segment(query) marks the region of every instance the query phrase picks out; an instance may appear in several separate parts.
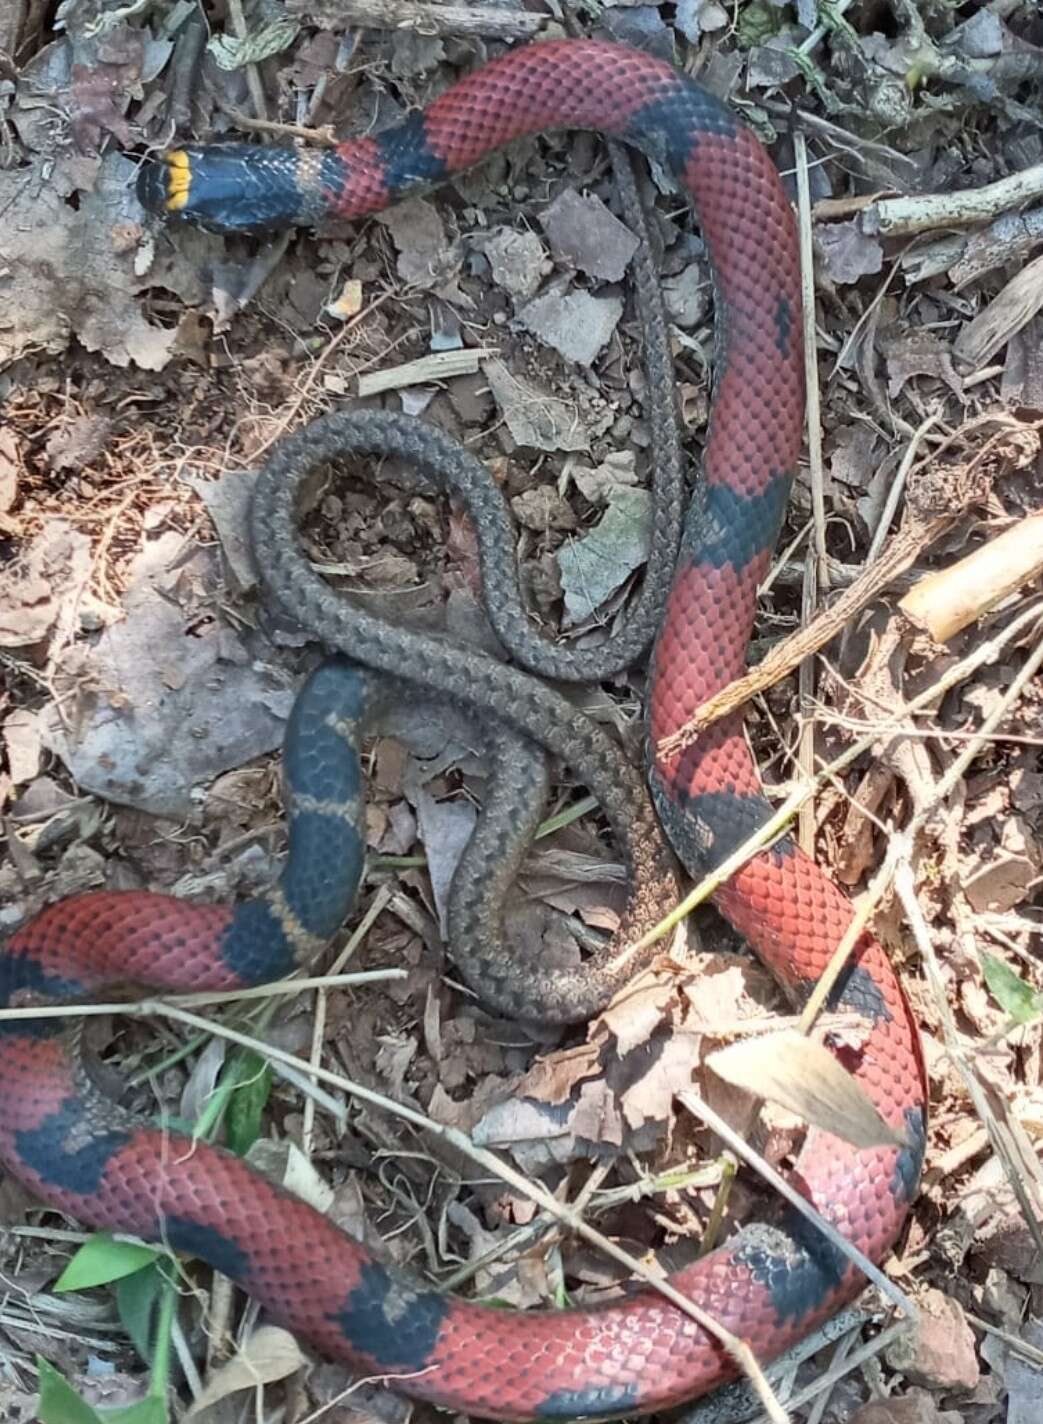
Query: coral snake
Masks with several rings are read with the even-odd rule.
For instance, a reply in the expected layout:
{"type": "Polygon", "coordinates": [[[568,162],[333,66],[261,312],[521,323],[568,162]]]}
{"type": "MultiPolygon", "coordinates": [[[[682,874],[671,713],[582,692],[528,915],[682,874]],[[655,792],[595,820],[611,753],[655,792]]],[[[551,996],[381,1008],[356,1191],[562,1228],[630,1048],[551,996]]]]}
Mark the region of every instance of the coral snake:
{"type": "MultiPolygon", "coordinates": [[[[117,981],[165,989],[248,986],[286,973],[311,958],[349,913],[361,869],[359,733],[388,676],[427,681],[480,714],[492,712],[490,789],[503,781],[507,800],[478,827],[476,869],[456,896],[448,938],[482,996],[501,1009],[567,1020],[586,1017],[635,969],[618,947],[653,922],[675,885],[644,782],[607,737],[537,677],[348,609],[307,564],[295,526],[298,488],[308,471],[350,448],[365,455],[404,454],[473,504],[490,604],[516,605],[499,564],[504,510],[473,490],[482,473],[455,445],[421,422],[357,414],[329,416],[282,442],[260,475],[251,516],[265,597],[337,654],[308,679],[289,722],[284,753],[291,854],[275,888],[238,908],[194,905],[143,892],[92,892],[50,906],[19,929],[0,952],[0,1003],[85,999],[117,981]],[[569,970],[544,992],[502,950],[499,904],[522,853],[498,854],[547,783],[534,743],[555,754],[600,798],[626,857],[632,885],[627,924],[588,988],[569,970]]],[[[653,750],[743,667],[756,598],[783,516],[802,429],[803,385],[797,247],[793,217],[770,158],[725,105],[657,58],[608,42],[568,40],[523,46],[489,63],[386,132],[319,152],[232,146],[176,150],[143,170],[139,190],[147,206],[221,228],[254,229],[370,213],[469,166],[514,137],[556,128],[590,128],[639,148],[669,170],[694,203],[714,271],[718,318],[716,390],[701,482],[691,504],[652,658],[649,692],[650,796],[677,856],[694,877],[715,865],[762,823],[768,810],[738,716],[718,721],[685,750],[666,758],[653,750]]],[[[82,1221],[162,1241],[223,1271],[320,1352],[439,1406],[492,1418],[611,1418],[655,1410],[701,1394],[735,1372],[718,1342],[661,1296],[645,1289],[594,1308],[510,1313],[449,1297],[390,1267],[224,1150],[179,1138],[121,1110],[98,1092],[74,1031],[43,1018],[0,1021],[0,1160],[39,1197],[82,1221]]],[[[919,1178],[925,1140],[926,1082],[915,1022],[882,948],[864,932],[830,1001],[864,1019],[864,1038],[831,1045],[906,1145],[861,1151],[819,1129],[809,1131],[792,1179],[828,1220],[875,1261],[896,1241],[919,1178]]],[[[789,1347],[861,1288],[859,1271],[789,1209],[770,1224],[752,1224],[670,1280],[766,1359],[789,1347]]],[[[851,920],[849,902],[789,840],[756,855],[718,893],[715,901],[796,1000],[808,994],[851,920]]],[[[552,642],[530,656],[511,626],[500,633],[527,667],[558,676],[552,642]]]]}

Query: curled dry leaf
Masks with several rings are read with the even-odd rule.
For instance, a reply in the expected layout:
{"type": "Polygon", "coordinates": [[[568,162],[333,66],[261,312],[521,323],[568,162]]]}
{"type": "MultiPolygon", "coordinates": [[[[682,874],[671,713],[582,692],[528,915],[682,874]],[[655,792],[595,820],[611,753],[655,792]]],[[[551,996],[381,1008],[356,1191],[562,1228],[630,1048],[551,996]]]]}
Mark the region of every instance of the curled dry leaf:
{"type": "Polygon", "coordinates": [[[735,1043],[708,1056],[706,1063],[727,1082],[795,1111],[808,1122],[860,1148],[906,1145],[904,1137],[889,1127],[857,1083],[824,1046],[792,1029],[735,1043]]]}
{"type": "Polygon", "coordinates": [[[264,1325],[253,1332],[236,1355],[217,1369],[184,1417],[188,1419],[196,1418],[210,1406],[236,1392],[255,1390],[258,1385],[278,1381],[291,1375],[307,1362],[293,1336],[282,1328],[264,1325]]]}

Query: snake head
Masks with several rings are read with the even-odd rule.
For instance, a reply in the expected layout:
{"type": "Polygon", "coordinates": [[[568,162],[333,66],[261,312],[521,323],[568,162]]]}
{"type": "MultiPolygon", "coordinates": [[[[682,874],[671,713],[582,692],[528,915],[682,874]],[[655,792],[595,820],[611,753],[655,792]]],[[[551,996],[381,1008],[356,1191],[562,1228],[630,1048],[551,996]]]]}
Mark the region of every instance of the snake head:
{"type": "Polygon", "coordinates": [[[320,188],[324,153],[313,150],[268,147],[239,143],[174,148],[146,161],[139,170],[136,183],[137,197],[147,211],[169,220],[188,222],[216,233],[259,234],[317,222],[328,209],[320,188]]]}

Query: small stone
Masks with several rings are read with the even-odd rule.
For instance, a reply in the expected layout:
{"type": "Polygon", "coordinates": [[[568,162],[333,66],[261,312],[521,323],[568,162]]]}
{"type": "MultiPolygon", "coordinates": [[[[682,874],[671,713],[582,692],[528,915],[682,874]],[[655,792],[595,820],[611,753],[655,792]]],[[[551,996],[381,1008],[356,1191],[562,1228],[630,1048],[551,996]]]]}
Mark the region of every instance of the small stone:
{"type": "Polygon", "coordinates": [[[887,1362],[912,1382],[929,1388],[971,1390],[977,1385],[980,1374],[975,1338],[962,1309],[955,1299],[933,1289],[926,1292],[919,1302],[921,1315],[918,1326],[897,1339],[886,1351],[887,1362]]]}
{"type": "Polygon", "coordinates": [[[548,293],[531,301],[518,313],[517,320],[519,324],[566,359],[582,366],[589,366],[611,338],[622,315],[624,302],[617,296],[594,297],[582,290],[566,294],[548,293]]]}

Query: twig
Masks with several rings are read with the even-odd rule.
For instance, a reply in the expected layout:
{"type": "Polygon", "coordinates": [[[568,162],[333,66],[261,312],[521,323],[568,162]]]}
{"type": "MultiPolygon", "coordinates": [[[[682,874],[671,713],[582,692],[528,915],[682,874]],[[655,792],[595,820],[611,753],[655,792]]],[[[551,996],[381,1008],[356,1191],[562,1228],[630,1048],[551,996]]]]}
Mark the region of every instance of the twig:
{"type": "Polygon", "coordinates": [[[824,593],[830,588],[825,535],[825,514],[821,410],[816,351],[814,261],[813,252],[810,193],[805,135],[798,132],[794,135],[798,197],[798,217],[801,272],[803,340],[809,463],[814,524],[814,539],[817,561],[818,586],[824,593]]]}
{"type": "Polygon", "coordinates": [[[1005,214],[986,229],[968,237],[960,256],[947,267],[954,289],[957,293],[991,269],[1017,262],[1019,266],[1043,238],[1043,207],[1029,213],[1005,214]]]}
{"type": "MultiPolygon", "coordinates": [[[[803,657],[798,666],[799,741],[797,751],[797,764],[803,777],[812,777],[815,769],[815,722],[809,711],[815,699],[815,665],[813,657],[803,657]]],[[[817,598],[818,570],[824,566],[824,560],[806,560],[801,603],[801,626],[805,629],[813,624],[817,598]]],[[[797,840],[803,851],[813,858],[816,829],[815,797],[811,796],[803,803],[798,814],[797,840]]]]}
{"type": "Polygon", "coordinates": [[[867,232],[890,236],[919,233],[936,227],[978,222],[1019,204],[1043,196],[1043,164],[1036,164],[1018,173],[979,188],[944,194],[925,195],[881,200],[864,213],[863,224],[867,232]]]}
{"type": "MultiPolygon", "coordinates": [[[[370,928],[386,907],[393,893],[389,884],[378,887],[365,913],[334,962],[327,980],[344,978],[350,980],[356,976],[342,974],[344,964],[348,962],[368,934],[370,928]]],[[[325,1031],[329,982],[323,982],[317,988],[313,1021],[310,1060],[316,1065],[320,1060],[325,1031]]],[[[310,1156],[312,1149],[312,1136],[314,1128],[315,1098],[309,1094],[305,1099],[301,1135],[301,1146],[305,1154],[310,1156]]]]}
{"type": "Polygon", "coordinates": [[[1022,1338],[998,1327],[965,1310],[964,1314],[969,1321],[984,1331],[1003,1341],[1013,1352],[1037,1366],[1043,1367],[1043,1351],[1032,1345],[1022,1338]]]}
{"type": "MultiPolygon", "coordinates": [[[[338,0],[337,9],[338,21],[343,24],[376,29],[410,30],[429,35],[446,34],[487,36],[505,39],[533,38],[551,23],[550,17],[512,9],[474,4],[432,4],[419,0],[338,0]]],[[[291,0],[287,8],[292,13],[312,13],[314,7],[303,0],[291,0]]]]}
{"type": "Polygon", "coordinates": [[[922,578],[900,601],[899,607],[916,627],[928,631],[935,642],[944,643],[1043,571],[1043,511],[1024,518],[956,563],[922,578]]]}
{"type": "Polygon", "coordinates": [[[390,390],[427,382],[436,382],[460,375],[476,373],[482,360],[494,354],[490,348],[468,348],[459,350],[435,352],[400,365],[357,377],[358,397],[366,397],[390,390]]]}
{"type": "Polygon", "coordinates": [[[929,431],[941,420],[942,412],[940,408],[927,416],[913,432],[909,438],[899,466],[889,488],[885,504],[873,534],[865,560],[865,564],[871,564],[878,558],[905,487],[909,473],[918,454],[921,443],[929,431]]]}

